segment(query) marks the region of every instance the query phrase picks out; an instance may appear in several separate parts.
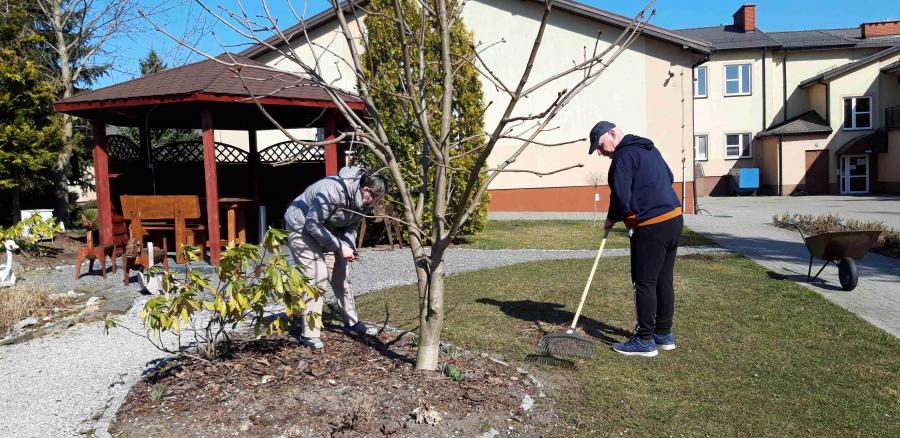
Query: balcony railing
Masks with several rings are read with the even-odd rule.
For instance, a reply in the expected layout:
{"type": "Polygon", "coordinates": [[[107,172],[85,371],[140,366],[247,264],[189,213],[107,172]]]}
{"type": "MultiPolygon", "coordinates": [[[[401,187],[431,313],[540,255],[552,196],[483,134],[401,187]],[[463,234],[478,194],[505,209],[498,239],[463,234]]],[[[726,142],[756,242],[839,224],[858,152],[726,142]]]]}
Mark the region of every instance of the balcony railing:
{"type": "Polygon", "coordinates": [[[889,130],[893,130],[900,129],[900,106],[894,106],[896,107],[885,108],[885,128],[889,130]]]}

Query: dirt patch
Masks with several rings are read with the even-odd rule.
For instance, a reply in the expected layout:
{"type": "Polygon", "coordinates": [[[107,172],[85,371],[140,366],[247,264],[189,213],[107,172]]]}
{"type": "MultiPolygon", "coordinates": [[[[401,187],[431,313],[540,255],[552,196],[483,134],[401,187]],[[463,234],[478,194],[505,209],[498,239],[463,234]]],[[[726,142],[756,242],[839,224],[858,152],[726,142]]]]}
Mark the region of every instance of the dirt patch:
{"type": "Polygon", "coordinates": [[[301,347],[295,339],[287,336],[266,340],[238,341],[231,359],[208,363],[185,357],[174,359],[146,377],[132,388],[109,430],[115,436],[297,436],[476,436],[494,429],[502,435],[538,435],[540,419],[531,416],[539,410],[546,419],[546,409],[522,410],[523,400],[540,400],[527,377],[514,369],[473,353],[456,351],[441,360],[464,372],[465,379],[458,383],[442,373],[416,371],[413,365],[415,347],[410,336],[383,334],[376,338],[354,338],[339,332],[327,332],[325,351],[314,351],[301,347]]]}
{"type": "Polygon", "coordinates": [[[22,249],[19,253],[15,255],[15,261],[25,270],[53,267],[64,265],[73,265],[75,262],[75,255],[77,248],[85,244],[85,238],[74,234],[60,233],[51,241],[47,241],[39,242],[32,246],[22,249]]]}
{"type": "Polygon", "coordinates": [[[708,263],[718,263],[722,261],[722,255],[712,254],[706,254],[699,253],[695,254],[690,254],[678,257],[681,259],[692,260],[696,260],[708,263]]]}

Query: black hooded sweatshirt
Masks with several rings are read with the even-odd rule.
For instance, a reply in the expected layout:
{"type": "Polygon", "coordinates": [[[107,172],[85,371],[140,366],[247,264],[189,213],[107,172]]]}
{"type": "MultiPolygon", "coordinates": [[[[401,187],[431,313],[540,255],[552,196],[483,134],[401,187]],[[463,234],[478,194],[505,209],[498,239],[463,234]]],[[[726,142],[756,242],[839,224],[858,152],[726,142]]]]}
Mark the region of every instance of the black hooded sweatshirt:
{"type": "Polygon", "coordinates": [[[651,140],[630,134],[624,137],[614,151],[608,177],[611,193],[611,198],[608,219],[616,221],[626,221],[626,225],[632,226],[664,214],[668,214],[681,206],[680,202],[673,188],[674,177],[669,167],[651,140]]]}

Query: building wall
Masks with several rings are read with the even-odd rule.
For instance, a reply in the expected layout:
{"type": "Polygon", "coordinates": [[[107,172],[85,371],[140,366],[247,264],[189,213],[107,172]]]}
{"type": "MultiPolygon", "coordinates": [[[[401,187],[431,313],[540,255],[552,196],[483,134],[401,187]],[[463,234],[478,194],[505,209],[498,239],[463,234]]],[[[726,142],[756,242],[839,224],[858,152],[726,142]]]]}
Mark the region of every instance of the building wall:
{"type": "MultiPolygon", "coordinates": [[[[695,135],[708,135],[709,160],[696,163],[700,194],[724,195],[728,173],[732,168],[749,167],[760,167],[761,178],[777,177],[777,167],[768,168],[775,163],[769,155],[764,156],[763,147],[759,140],[754,140],[752,159],[725,159],[725,137],[726,133],[751,132],[752,136],[772,125],[801,114],[811,109],[816,111],[825,119],[829,114],[829,105],[832,126],[842,124],[842,107],[834,107],[837,100],[835,89],[831,90],[831,103],[826,103],[825,85],[821,84],[804,89],[798,87],[799,83],[824,71],[860,59],[882,49],[865,48],[860,49],[812,50],[790,52],[776,51],[766,51],[764,58],[762,49],[727,51],[716,54],[706,64],[708,71],[708,98],[695,98],[695,135]],[[752,95],[724,97],[724,66],[738,63],[752,63],[752,95]],[[763,64],[765,64],[765,91],[762,86],[763,64]],[[765,115],[763,115],[763,99],[765,99],[765,115]],[[787,63],[785,76],[785,55],[787,63]],[[785,77],[787,91],[785,95],[785,77]]],[[[833,144],[830,137],[820,141],[820,146],[833,144]]],[[[831,174],[832,183],[836,182],[836,176],[831,174]]],[[[802,153],[799,165],[804,163],[802,153]]]]}
{"type": "MultiPolygon", "coordinates": [[[[753,158],[747,159],[725,159],[726,134],[735,133],[750,133],[752,139],[763,126],[762,104],[762,50],[720,52],[703,65],[707,67],[707,98],[694,98],[695,112],[695,120],[694,127],[695,135],[707,135],[708,160],[697,162],[698,176],[708,177],[704,185],[726,175],[733,167],[754,167],[756,163],[757,149],[754,144],[753,158]],[[744,96],[725,96],[725,65],[751,63],[751,94],[744,96]]],[[[767,66],[767,78],[772,70],[767,66]]],[[[771,82],[768,78],[767,84],[771,82]]]]}
{"type": "Polygon", "coordinates": [[[883,154],[879,154],[878,169],[879,180],[882,191],[893,193],[900,193],[900,130],[888,131],[888,153],[883,154]]]}
{"type": "MultiPolygon", "coordinates": [[[[540,135],[536,140],[547,144],[585,139],[570,145],[555,147],[529,146],[508,168],[547,172],[578,164],[584,167],[542,177],[526,173],[501,173],[490,185],[491,191],[539,188],[554,188],[558,190],[537,192],[542,194],[572,189],[575,194],[596,179],[605,180],[610,160],[587,155],[589,130],[598,120],[611,120],[627,132],[651,138],[657,144],[675,176],[676,182],[693,180],[692,157],[692,132],[691,66],[701,56],[679,46],[640,36],[594,83],[575,98],[557,116],[551,124],[555,129],[540,135]]],[[[483,53],[493,72],[512,88],[517,83],[525,66],[544,9],[540,3],[508,0],[479,0],[466,3],[462,17],[468,29],[473,31],[475,41],[487,45],[506,40],[483,53]]],[[[551,15],[529,82],[535,84],[584,59],[594,47],[600,31],[599,51],[618,37],[622,30],[557,10],[551,15]]],[[[310,33],[316,54],[328,49],[319,62],[323,77],[333,80],[341,88],[352,90],[355,83],[351,69],[341,58],[349,59],[349,50],[334,21],[310,33]]],[[[582,75],[577,73],[544,87],[519,102],[513,116],[542,113],[562,90],[571,88],[582,75]]],[[[484,102],[492,102],[485,115],[485,127],[496,126],[510,98],[482,76],[484,102]]],[[[487,164],[493,168],[507,159],[521,146],[519,141],[509,140],[498,143],[487,164]]],[[[575,205],[556,196],[545,196],[541,200],[556,211],[579,211],[575,205]]],[[[297,69],[280,54],[272,52],[259,59],[266,64],[282,68],[297,69]]],[[[310,63],[313,59],[313,52],[303,39],[294,44],[298,56],[310,63]]],[[[348,15],[349,27],[356,35],[364,25],[348,15]]],[[[517,129],[516,134],[524,135],[524,129],[517,129]]],[[[586,200],[592,203],[593,194],[586,200]]]]}
{"type": "MultiPolygon", "coordinates": [[[[897,95],[900,91],[896,82],[896,78],[881,72],[881,68],[900,60],[900,55],[895,55],[839,77],[830,82],[831,94],[830,106],[832,115],[830,123],[834,131],[827,139],[832,168],[829,181],[835,187],[834,192],[838,192],[838,178],[837,173],[838,159],[834,156],[834,152],[849,141],[860,136],[873,133],[884,126],[884,109],[899,104],[897,95]],[[843,130],[843,98],[858,96],[872,96],[872,129],[856,130],[843,130]]],[[[900,148],[889,146],[888,153],[878,154],[877,175],[879,180],[889,182],[900,182],[894,164],[900,163],[900,148]]],[[[871,184],[872,188],[876,190],[876,184],[871,184]]]]}

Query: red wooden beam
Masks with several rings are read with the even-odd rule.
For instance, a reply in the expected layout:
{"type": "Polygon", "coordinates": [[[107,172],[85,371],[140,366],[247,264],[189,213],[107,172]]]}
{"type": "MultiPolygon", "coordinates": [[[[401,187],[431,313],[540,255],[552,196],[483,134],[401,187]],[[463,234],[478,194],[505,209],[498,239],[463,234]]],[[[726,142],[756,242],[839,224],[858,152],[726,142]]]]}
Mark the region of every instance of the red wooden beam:
{"type": "MultiPolygon", "coordinates": [[[[338,175],[339,166],[338,145],[335,143],[325,145],[325,158],[326,176],[331,176],[338,175]]],[[[329,111],[324,114],[324,140],[327,141],[332,140],[337,137],[336,120],[336,116],[333,111],[329,111]]]]}
{"type": "Polygon", "coordinates": [[[210,260],[210,265],[217,265],[221,254],[219,211],[219,199],[217,185],[217,180],[214,133],[212,113],[207,107],[201,110],[201,121],[204,163],[206,194],[206,206],[208,222],[208,229],[210,260]]]}
{"type": "MultiPolygon", "coordinates": [[[[237,95],[217,95],[201,93],[161,96],[154,96],[130,98],[69,102],[61,101],[54,103],[55,112],[72,112],[96,109],[105,109],[164,104],[187,102],[216,102],[256,104],[250,97],[237,95]]],[[[319,108],[337,108],[331,100],[322,100],[293,98],[261,97],[257,99],[262,105],[272,105],[319,108]]],[[[362,101],[347,101],[348,108],[359,111],[364,110],[365,106],[362,101]]]]}
{"type": "Polygon", "coordinates": [[[106,137],[106,126],[103,120],[97,119],[92,119],[93,136],[94,144],[93,149],[94,173],[100,231],[99,235],[101,244],[108,244],[113,243],[112,220],[112,208],[110,196],[109,167],[108,169],[108,153],[106,137]]]}

